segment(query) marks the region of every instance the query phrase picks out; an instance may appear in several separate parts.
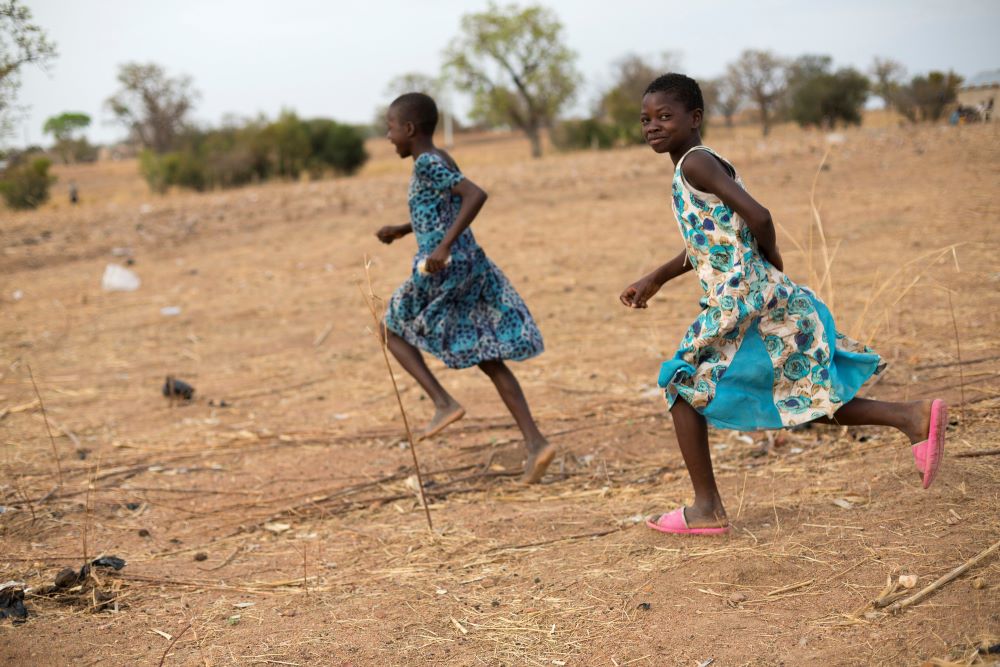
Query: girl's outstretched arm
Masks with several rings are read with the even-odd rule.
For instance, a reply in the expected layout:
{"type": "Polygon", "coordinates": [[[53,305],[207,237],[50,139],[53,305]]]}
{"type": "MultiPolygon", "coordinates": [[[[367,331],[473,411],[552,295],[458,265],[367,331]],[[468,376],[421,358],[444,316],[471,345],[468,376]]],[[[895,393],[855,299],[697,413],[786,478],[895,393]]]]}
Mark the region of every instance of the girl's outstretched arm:
{"type": "Polygon", "coordinates": [[[466,177],[452,188],[452,192],[462,198],[461,206],[455,220],[436,249],[427,258],[425,266],[428,273],[436,273],[444,268],[450,253],[450,247],[454,242],[471,224],[486,201],[488,197],[486,192],[466,177]]]}
{"type": "Polygon", "coordinates": [[[695,151],[684,160],[682,170],[684,176],[690,184],[699,190],[716,195],[728,206],[741,216],[753,234],[764,257],[780,271],[783,271],[783,261],[777,246],[776,234],[770,212],[741,187],[716,158],[703,151],[695,151]]]}
{"type": "Polygon", "coordinates": [[[686,250],[682,250],[677,256],[629,286],[620,294],[620,299],[623,304],[631,308],[646,308],[648,300],[668,281],[692,269],[692,265],[688,259],[686,250]]]}
{"type": "Polygon", "coordinates": [[[393,241],[403,237],[413,231],[411,222],[400,225],[390,225],[384,226],[377,231],[376,235],[380,241],[386,244],[391,244],[393,241]]]}

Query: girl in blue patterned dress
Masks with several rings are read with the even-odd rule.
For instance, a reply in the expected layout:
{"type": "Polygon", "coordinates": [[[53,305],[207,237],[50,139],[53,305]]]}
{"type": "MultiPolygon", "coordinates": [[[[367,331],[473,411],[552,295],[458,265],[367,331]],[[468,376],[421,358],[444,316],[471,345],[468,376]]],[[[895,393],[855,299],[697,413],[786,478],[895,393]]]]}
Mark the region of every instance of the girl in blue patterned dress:
{"type": "Polygon", "coordinates": [[[408,192],[411,223],[380,228],[376,236],[387,245],[413,231],[418,245],[410,277],[391,296],[385,319],[388,348],[431,398],[437,411],[420,438],[431,437],[464,416],[465,410],[440,384],[424,362],[420,348],[436,356],[450,368],[478,367],[490,377],[524,436],[527,453],[524,482],[539,482],[556,452],[539,431],[517,380],[504,361],[529,359],[543,351],[542,335],[523,301],[507,279],[479,247],[469,227],[486,200],[486,193],[462,174],[451,156],[435,147],[432,138],[439,114],[432,98],[420,93],[408,93],[394,100],[387,113],[388,137],[401,158],[414,157],[414,169],[408,192]]]}
{"type": "Polygon", "coordinates": [[[697,272],[703,292],[701,312],[687,331],[675,356],[662,364],[659,381],[669,404],[678,442],[696,493],[693,505],[647,519],[647,526],[666,533],[721,534],[731,530],[713,475],[706,426],[742,430],[778,429],[813,421],[843,425],[881,425],[895,427],[908,436],[925,489],[934,480],[943,452],[947,408],[942,400],[893,403],[856,397],[863,383],[885,366],[875,352],[838,332],[829,310],[809,288],[795,284],[785,274],[770,213],[746,191],[733,165],[700,143],[703,97],[696,81],[680,74],[667,74],[650,83],[643,98],[640,119],[646,141],[657,154],[668,153],[675,165],[671,204],[686,246],[676,257],[625,289],[620,298],[624,305],[640,309],[666,282],[692,269],[697,272]]]}

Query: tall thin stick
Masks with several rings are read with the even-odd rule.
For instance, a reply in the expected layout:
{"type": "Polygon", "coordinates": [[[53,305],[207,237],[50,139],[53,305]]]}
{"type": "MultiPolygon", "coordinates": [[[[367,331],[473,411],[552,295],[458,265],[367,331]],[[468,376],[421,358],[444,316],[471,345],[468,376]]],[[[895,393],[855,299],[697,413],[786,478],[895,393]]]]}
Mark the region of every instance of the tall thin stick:
{"type": "Polygon", "coordinates": [[[370,273],[371,260],[366,254],[364,266],[368,289],[367,295],[362,291],[378,332],[374,332],[379,341],[386,367],[389,374],[407,435],[417,477],[421,500],[425,513],[429,529],[433,531],[432,521],[424,490],[422,475],[415,448],[415,443],[391,364],[388,356],[387,341],[388,334],[383,315],[378,304],[383,301],[375,294],[372,284],[370,273]]]}
{"type": "MultiPolygon", "coordinates": [[[[810,206],[816,228],[818,232],[824,267],[824,274],[817,288],[817,293],[821,294],[822,285],[826,284],[829,277],[832,264],[832,259],[829,254],[827,241],[820,214],[815,197],[820,174],[830,153],[830,148],[828,147],[822,158],[814,176],[810,193],[810,206]]],[[[825,300],[830,309],[834,310],[834,290],[831,282],[828,291],[828,295],[825,300]]],[[[810,227],[810,255],[809,260],[810,272],[812,272],[812,227],[810,227]]]]}
{"type": "Polygon", "coordinates": [[[960,379],[960,398],[961,402],[960,409],[960,424],[964,425],[964,406],[965,402],[964,385],[964,373],[960,345],[959,333],[952,300],[952,290],[945,288],[947,293],[951,317],[954,330],[958,364],[960,379]]]}
{"type": "Polygon", "coordinates": [[[39,391],[34,379],[30,364],[26,363],[26,367],[43,416],[43,418],[51,445],[57,469],[59,487],[63,486],[63,477],[60,460],[56,444],[52,435],[46,411],[39,391]]]}

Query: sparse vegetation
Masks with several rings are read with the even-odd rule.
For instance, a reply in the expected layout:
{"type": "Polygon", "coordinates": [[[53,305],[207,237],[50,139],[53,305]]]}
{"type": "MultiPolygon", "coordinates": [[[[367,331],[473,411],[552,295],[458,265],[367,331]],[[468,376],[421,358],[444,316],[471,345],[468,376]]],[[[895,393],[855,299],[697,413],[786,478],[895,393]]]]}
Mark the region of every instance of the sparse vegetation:
{"type": "Polygon", "coordinates": [[[56,178],[48,173],[52,162],[48,158],[37,156],[27,156],[22,161],[7,168],[0,176],[0,192],[9,208],[22,210],[36,208],[49,199],[49,187],[55,182],[56,178]]]}

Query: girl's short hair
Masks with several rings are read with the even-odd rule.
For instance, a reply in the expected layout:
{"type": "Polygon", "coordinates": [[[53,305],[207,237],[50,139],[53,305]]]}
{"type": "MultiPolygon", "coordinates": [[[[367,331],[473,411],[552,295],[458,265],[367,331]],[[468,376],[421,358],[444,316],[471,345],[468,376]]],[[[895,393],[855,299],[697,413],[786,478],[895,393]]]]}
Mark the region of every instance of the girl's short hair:
{"type": "Polygon", "coordinates": [[[396,110],[401,122],[412,122],[419,132],[428,135],[433,135],[438,121],[438,112],[436,104],[430,96],[420,92],[405,93],[398,97],[391,103],[390,108],[396,110]]]}
{"type": "Polygon", "coordinates": [[[683,74],[675,73],[667,73],[656,78],[646,88],[644,95],[659,92],[672,94],[676,99],[684,105],[687,111],[698,109],[704,110],[704,100],[699,84],[694,79],[683,74]]]}

